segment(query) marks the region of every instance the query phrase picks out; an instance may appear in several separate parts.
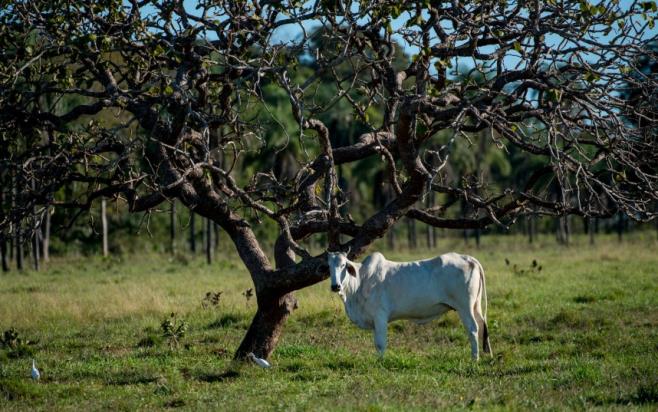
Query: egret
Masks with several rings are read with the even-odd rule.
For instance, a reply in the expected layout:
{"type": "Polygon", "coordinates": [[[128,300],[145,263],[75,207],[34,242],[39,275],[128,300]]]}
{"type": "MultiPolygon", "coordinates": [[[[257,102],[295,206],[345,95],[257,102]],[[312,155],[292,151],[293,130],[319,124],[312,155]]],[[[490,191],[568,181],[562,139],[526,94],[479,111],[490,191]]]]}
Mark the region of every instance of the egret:
{"type": "Polygon", "coordinates": [[[262,368],[270,368],[271,364],[266,360],[261,358],[256,357],[254,354],[250,352],[247,356],[250,359],[255,363],[262,368]]]}
{"type": "Polygon", "coordinates": [[[34,359],[32,359],[32,361],[31,376],[33,380],[39,380],[40,378],[40,373],[38,369],[36,368],[34,359]]]}

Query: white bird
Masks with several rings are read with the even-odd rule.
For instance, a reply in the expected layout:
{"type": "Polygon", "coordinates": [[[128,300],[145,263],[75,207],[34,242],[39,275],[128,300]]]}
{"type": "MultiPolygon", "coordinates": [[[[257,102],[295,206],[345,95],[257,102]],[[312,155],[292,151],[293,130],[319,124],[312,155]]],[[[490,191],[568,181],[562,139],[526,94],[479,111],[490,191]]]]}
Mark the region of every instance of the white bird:
{"type": "Polygon", "coordinates": [[[31,376],[33,380],[39,380],[40,378],[40,373],[38,369],[36,368],[34,359],[32,359],[32,361],[31,376]]]}
{"type": "Polygon", "coordinates": [[[253,353],[250,353],[246,356],[250,359],[255,363],[262,368],[270,368],[271,364],[266,360],[261,358],[256,357],[253,353]]]}

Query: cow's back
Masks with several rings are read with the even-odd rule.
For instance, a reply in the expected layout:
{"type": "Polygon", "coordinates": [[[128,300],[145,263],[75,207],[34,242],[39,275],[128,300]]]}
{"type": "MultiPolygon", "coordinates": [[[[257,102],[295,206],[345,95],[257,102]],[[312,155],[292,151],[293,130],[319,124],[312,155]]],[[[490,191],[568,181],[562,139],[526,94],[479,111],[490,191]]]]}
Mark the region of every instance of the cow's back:
{"type": "Polygon", "coordinates": [[[381,254],[373,259],[373,274],[368,278],[371,298],[380,303],[391,312],[391,319],[403,318],[424,319],[440,315],[446,311],[446,305],[453,308],[462,298],[469,286],[473,270],[468,256],[452,253],[448,253],[437,257],[423,260],[408,262],[395,262],[384,259],[381,254]]]}

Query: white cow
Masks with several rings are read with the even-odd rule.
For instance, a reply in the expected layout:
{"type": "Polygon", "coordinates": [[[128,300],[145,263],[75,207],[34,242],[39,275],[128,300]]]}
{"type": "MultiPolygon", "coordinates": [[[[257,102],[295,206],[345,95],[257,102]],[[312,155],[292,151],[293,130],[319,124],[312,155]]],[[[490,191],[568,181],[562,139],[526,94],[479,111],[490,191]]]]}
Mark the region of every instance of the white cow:
{"type": "Polygon", "coordinates": [[[374,329],[374,341],[379,354],[383,356],[387,343],[387,328],[388,322],[400,319],[408,319],[420,324],[428,322],[451,310],[457,311],[467,331],[471,345],[472,359],[477,360],[479,356],[478,341],[481,340],[484,352],[491,354],[486,319],[486,308],[487,304],[484,272],[480,263],[474,257],[453,253],[449,253],[430,259],[411,262],[397,262],[389,261],[380,253],[375,253],[365,259],[361,264],[348,260],[345,252],[327,253],[331,279],[331,290],[339,293],[344,302],[347,315],[354,324],[364,329],[374,329]],[[484,313],[481,304],[484,297],[484,313]]]}

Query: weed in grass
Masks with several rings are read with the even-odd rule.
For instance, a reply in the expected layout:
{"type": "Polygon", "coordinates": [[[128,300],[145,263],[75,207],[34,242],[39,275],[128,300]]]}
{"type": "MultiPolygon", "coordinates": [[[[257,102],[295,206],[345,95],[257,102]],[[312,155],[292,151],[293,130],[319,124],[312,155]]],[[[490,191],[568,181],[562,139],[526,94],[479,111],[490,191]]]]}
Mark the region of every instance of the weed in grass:
{"type": "Polygon", "coordinates": [[[219,305],[221,296],[223,292],[221,291],[214,292],[212,291],[208,291],[210,292],[206,292],[206,294],[202,301],[202,306],[205,310],[206,309],[210,307],[218,307],[219,305]]]}
{"type": "Polygon", "coordinates": [[[17,330],[12,327],[12,328],[5,330],[0,338],[0,347],[5,349],[5,356],[9,358],[24,358],[33,356],[35,350],[30,346],[38,344],[37,342],[21,338],[17,330]]]}
{"type": "Polygon", "coordinates": [[[188,326],[186,321],[182,319],[177,319],[176,314],[172,312],[169,318],[164,319],[161,324],[162,333],[163,337],[167,339],[169,343],[170,347],[177,347],[181,338],[185,336],[188,326]]]}
{"type": "Polygon", "coordinates": [[[536,259],[533,259],[531,264],[526,268],[519,266],[516,263],[512,264],[508,258],[505,259],[506,266],[511,266],[512,271],[515,275],[522,276],[528,274],[537,274],[541,273],[543,266],[539,265],[536,259]]]}

